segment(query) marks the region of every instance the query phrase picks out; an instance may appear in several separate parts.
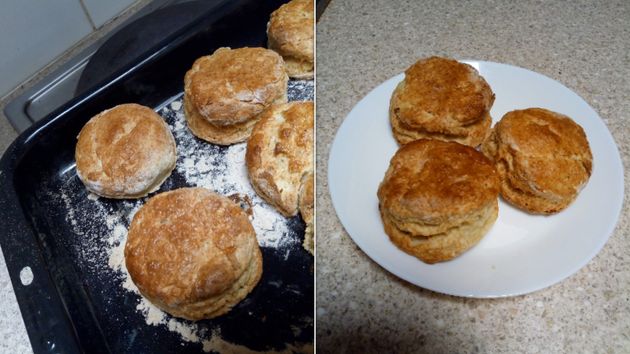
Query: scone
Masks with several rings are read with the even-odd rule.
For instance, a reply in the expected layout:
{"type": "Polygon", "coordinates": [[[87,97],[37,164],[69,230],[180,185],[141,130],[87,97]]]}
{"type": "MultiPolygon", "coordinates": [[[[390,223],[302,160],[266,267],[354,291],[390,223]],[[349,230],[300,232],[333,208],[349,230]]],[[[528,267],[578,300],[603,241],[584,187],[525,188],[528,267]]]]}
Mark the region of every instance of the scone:
{"type": "Polygon", "coordinates": [[[389,114],[394,136],[398,143],[402,145],[417,139],[425,138],[456,142],[474,147],[482,143],[490,132],[491,118],[489,113],[495,97],[490,87],[472,66],[449,59],[437,57],[432,57],[418,61],[406,70],[404,80],[396,87],[391,98],[389,114]]]}
{"type": "Polygon", "coordinates": [[[299,205],[300,214],[306,225],[303,247],[312,254],[314,254],[314,176],[312,172],[305,177],[300,193],[298,207],[299,205]]]}
{"type": "Polygon", "coordinates": [[[391,160],[390,165],[378,190],[379,207],[385,231],[393,243],[401,249],[427,263],[433,263],[451,260],[477,244],[492,226],[498,215],[499,179],[492,162],[479,152],[472,148],[458,143],[435,140],[421,139],[407,144],[400,148],[391,160]]]}
{"type": "Polygon", "coordinates": [[[592,172],[592,156],[588,141],[583,129],[569,117],[541,108],[531,108],[523,110],[516,110],[508,113],[495,125],[489,138],[482,146],[482,152],[494,161],[501,180],[501,195],[510,203],[531,213],[548,214],[559,212],[569,206],[587,182],[592,172]]]}
{"type": "Polygon", "coordinates": [[[268,44],[269,49],[276,51],[283,57],[288,74],[290,77],[298,79],[312,79],[314,75],[314,4],[313,0],[293,0],[283,5],[271,14],[270,20],[267,26],[268,44]]]}
{"type": "Polygon", "coordinates": [[[256,123],[258,114],[271,104],[287,102],[287,85],[288,79],[282,58],[274,51],[262,48],[242,48],[236,49],[220,48],[211,55],[199,58],[194,63],[192,68],[186,73],[184,81],[184,110],[188,125],[194,135],[209,142],[222,145],[230,145],[247,139],[256,123]]]}
{"type": "Polygon", "coordinates": [[[177,157],[175,141],[167,125],[161,117],[151,109],[137,104],[123,104],[102,112],[89,120],[79,133],[75,153],[77,175],[89,191],[104,197],[121,199],[142,197],[158,189],[174,169],[177,157]]]}
{"type": "Polygon", "coordinates": [[[313,154],[314,106],[312,101],[296,102],[271,106],[261,114],[260,120],[256,125],[247,143],[246,162],[249,178],[258,195],[272,205],[281,213],[286,216],[293,216],[297,214],[299,196],[307,175],[313,173],[313,154]]]}
{"type": "Polygon", "coordinates": [[[224,314],[247,296],[259,281],[262,271],[262,258],[254,230],[245,212],[234,201],[203,188],[184,188],[155,195],[137,211],[131,223],[124,251],[126,266],[130,276],[142,295],[159,308],[174,316],[192,320],[208,319],[224,314]]]}

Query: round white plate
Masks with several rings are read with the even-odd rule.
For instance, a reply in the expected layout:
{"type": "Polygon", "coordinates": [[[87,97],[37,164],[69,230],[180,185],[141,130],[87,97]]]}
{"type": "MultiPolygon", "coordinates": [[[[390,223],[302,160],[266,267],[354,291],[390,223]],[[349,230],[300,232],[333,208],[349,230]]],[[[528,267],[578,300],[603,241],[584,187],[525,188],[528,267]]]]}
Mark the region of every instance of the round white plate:
{"type": "Polygon", "coordinates": [[[623,191],[623,171],[618,150],[610,133],[596,112],[579,96],[561,84],[545,76],[525,69],[498,63],[478,61],[464,61],[477,69],[490,85],[497,97],[490,113],[496,123],[507,111],[532,107],[542,107],[570,116],[585,129],[593,154],[593,172],[591,178],[574,203],[565,210],[552,216],[531,215],[499,200],[499,216],[494,226],[478,245],[452,261],[429,265],[405,253],[392,244],[384,232],[378,209],[377,189],[393,155],[398,147],[392,135],[388,117],[389,100],[395,87],[403,78],[403,74],[394,77],[374,89],[355,106],[339,128],[331,149],[328,168],[330,193],[334,207],[343,225],[356,244],[373,260],[398,277],[422,287],[446,294],[470,297],[498,297],[518,295],[538,290],[554,284],[574,273],[589,262],[603,246],[614,229],[622,207],[623,191]]]}

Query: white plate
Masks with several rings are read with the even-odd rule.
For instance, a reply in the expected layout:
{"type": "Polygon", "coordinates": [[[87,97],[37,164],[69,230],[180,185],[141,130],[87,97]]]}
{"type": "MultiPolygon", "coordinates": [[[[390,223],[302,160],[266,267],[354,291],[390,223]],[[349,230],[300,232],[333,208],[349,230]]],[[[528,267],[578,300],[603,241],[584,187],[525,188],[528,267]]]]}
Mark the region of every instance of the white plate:
{"type": "Polygon", "coordinates": [[[490,85],[497,96],[491,114],[495,123],[508,111],[530,107],[542,107],[570,116],[585,129],[593,154],[593,173],[587,185],[569,208],[553,216],[536,216],[521,211],[500,200],[498,221],[477,246],[452,261],[429,265],[405,253],[392,244],[384,232],[378,209],[377,188],[397,147],[391,132],[388,117],[389,100],[395,87],[403,78],[401,74],[381,84],[361,100],[348,115],[339,129],[331,149],[328,168],[329,186],[333,204],[343,225],[356,244],[373,260],[395,275],[421,287],[452,295],[471,297],[497,297],[518,295],[538,290],[554,284],[573,274],[590,261],[603,246],[614,229],[621,209],[623,196],[623,171],[618,150],[610,133],[596,112],[576,94],[561,84],[545,76],[525,69],[503,64],[479,61],[464,61],[477,69],[490,85]]]}

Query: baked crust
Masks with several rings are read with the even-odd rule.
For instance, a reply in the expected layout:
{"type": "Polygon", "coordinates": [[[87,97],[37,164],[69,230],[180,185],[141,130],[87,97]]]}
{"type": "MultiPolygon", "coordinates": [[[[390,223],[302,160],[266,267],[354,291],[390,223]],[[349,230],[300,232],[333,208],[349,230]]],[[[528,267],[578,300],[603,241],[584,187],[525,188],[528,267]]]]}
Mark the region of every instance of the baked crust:
{"type": "MultiPolygon", "coordinates": [[[[379,187],[378,196],[384,210],[400,218],[424,221],[430,225],[439,225],[446,221],[466,215],[496,199],[499,191],[499,180],[492,162],[473,148],[456,143],[425,139],[421,139],[405,145],[398,150],[392,159],[383,181],[379,187]]],[[[434,233],[443,232],[439,230],[434,233]]]]}
{"type": "Polygon", "coordinates": [[[298,200],[304,179],[309,173],[313,173],[313,152],[314,108],[313,102],[293,102],[271,106],[260,115],[260,120],[256,125],[247,143],[246,160],[249,177],[256,192],[285,216],[295,216],[298,210],[298,200]]]}
{"type": "Polygon", "coordinates": [[[298,206],[301,215],[306,224],[305,234],[304,238],[303,247],[312,254],[314,254],[314,175],[311,171],[304,179],[300,193],[298,206]]]}
{"type": "Polygon", "coordinates": [[[398,247],[428,263],[449,260],[460,254],[478,242],[496,220],[498,207],[499,179],[492,162],[473,148],[458,143],[435,140],[421,139],[406,144],[397,151],[392,160],[378,191],[379,207],[386,233],[398,247]]]}
{"type": "Polygon", "coordinates": [[[258,120],[257,117],[248,121],[231,125],[220,126],[209,122],[199,115],[197,111],[192,107],[188,98],[184,96],[184,111],[188,127],[194,135],[201,139],[214,144],[223,145],[229,145],[245,141],[250,135],[254,126],[258,120]]]}
{"type": "Polygon", "coordinates": [[[510,203],[531,213],[551,214],[562,210],[572,203],[589,179],[592,171],[592,155],[588,141],[583,129],[570,118],[564,115],[541,108],[530,108],[523,110],[517,110],[507,113],[495,126],[491,135],[481,148],[483,153],[494,161],[501,180],[501,194],[510,203]]]}
{"type": "Polygon", "coordinates": [[[268,48],[277,52],[283,57],[289,77],[300,79],[312,79],[314,74],[314,1],[310,0],[292,0],[279,8],[272,13],[267,27],[268,43],[268,48]]]}
{"type": "MultiPolygon", "coordinates": [[[[419,60],[405,71],[405,78],[397,87],[393,93],[390,103],[390,120],[404,126],[408,137],[413,130],[426,135],[434,134],[446,140],[457,140],[449,137],[458,137],[460,142],[478,145],[487,135],[490,127],[485,124],[490,109],[494,101],[495,96],[487,83],[472,66],[449,59],[437,57],[431,57],[426,59],[419,60]],[[479,131],[470,127],[485,127],[487,131],[479,131]],[[474,138],[465,139],[470,133],[474,133],[474,138]],[[478,124],[481,120],[485,123],[478,124]]],[[[400,134],[400,129],[393,134],[400,134]]],[[[397,140],[404,139],[397,136],[397,140]]]]}
{"type": "Polygon", "coordinates": [[[167,125],[161,117],[151,109],[137,104],[122,104],[102,112],[90,119],[79,133],[75,153],[77,174],[88,190],[103,197],[121,199],[142,197],[158,189],[174,168],[177,157],[175,141],[167,125]]]}
{"type": "Polygon", "coordinates": [[[254,230],[245,212],[235,203],[227,198],[203,188],[183,188],[155,195],[136,213],[130,227],[124,251],[126,266],[133,281],[144,296],[159,308],[175,316],[193,320],[216,317],[227,312],[251,291],[259,281],[262,271],[262,258],[254,230]]]}
{"type": "Polygon", "coordinates": [[[395,114],[390,114],[390,121],[394,137],[400,146],[415,140],[422,139],[435,139],[445,141],[453,141],[462,144],[475,147],[481,144],[487,138],[491,131],[490,127],[492,122],[491,116],[487,112],[483,118],[467,126],[462,126],[449,133],[432,132],[428,132],[422,129],[408,127],[398,119],[395,114]]]}
{"type": "Polygon", "coordinates": [[[250,48],[246,47],[237,49],[219,48],[212,55],[202,57],[196,60],[191,69],[185,74],[185,97],[189,103],[200,116],[216,126],[227,126],[247,122],[254,118],[271,103],[286,102],[286,96],[288,77],[285,71],[283,59],[274,51],[263,48],[250,48]]]}
{"type": "Polygon", "coordinates": [[[490,229],[498,217],[498,200],[470,215],[467,221],[460,224],[456,225],[444,232],[427,237],[420,237],[398,227],[391,219],[388,215],[384,214],[382,208],[380,211],[386,233],[390,239],[397,247],[429,264],[452,260],[477,244],[490,229]]]}

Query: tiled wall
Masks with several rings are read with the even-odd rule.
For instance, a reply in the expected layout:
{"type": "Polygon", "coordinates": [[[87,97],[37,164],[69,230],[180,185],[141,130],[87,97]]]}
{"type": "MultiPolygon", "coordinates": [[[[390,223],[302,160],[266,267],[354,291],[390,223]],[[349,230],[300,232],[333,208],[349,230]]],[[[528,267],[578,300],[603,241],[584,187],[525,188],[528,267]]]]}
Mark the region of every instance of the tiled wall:
{"type": "Polygon", "coordinates": [[[135,2],[135,0],[0,0],[0,98],[60,55],[79,41],[135,2]]]}

